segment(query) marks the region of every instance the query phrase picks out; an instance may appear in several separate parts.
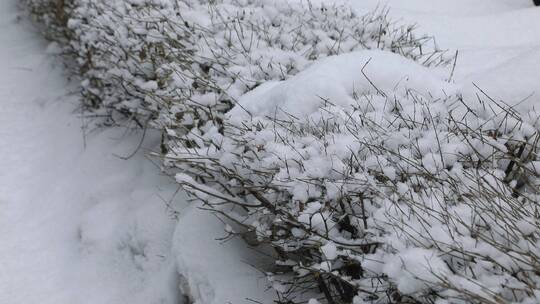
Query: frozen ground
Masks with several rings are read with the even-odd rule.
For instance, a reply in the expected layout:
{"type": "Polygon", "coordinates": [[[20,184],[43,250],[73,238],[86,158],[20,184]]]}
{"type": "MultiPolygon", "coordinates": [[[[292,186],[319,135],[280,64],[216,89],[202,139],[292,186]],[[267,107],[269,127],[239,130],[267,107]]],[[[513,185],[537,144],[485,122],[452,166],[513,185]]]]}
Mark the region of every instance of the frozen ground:
{"type": "MultiPolygon", "coordinates": [[[[253,255],[237,241],[222,243],[216,240],[223,226],[209,215],[196,209],[179,207],[180,218],[177,224],[162,201],[174,196],[175,185],[144,157],[144,150],[126,162],[113,155],[128,155],[137,145],[141,134],[127,134],[121,129],[112,129],[87,135],[85,147],[75,104],[76,100],[68,94],[69,88],[61,71],[45,53],[46,44],[26,24],[16,22],[15,1],[0,0],[0,237],[0,304],[127,303],[181,303],[177,285],[201,303],[247,302],[267,297],[263,276],[250,267],[253,255]]],[[[405,22],[417,22],[421,31],[434,35],[441,47],[460,51],[454,79],[467,92],[472,93],[472,81],[497,98],[516,103],[536,92],[540,86],[540,8],[534,8],[529,0],[417,0],[403,1],[349,0],[361,13],[380,5],[389,5],[393,16],[405,22]]],[[[534,108],[539,95],[532,95],[523,105],[534,108]]],[[[157,139],[149,134],[143,147],[152,148],[157,139]]]]}
{"type": "MultiPolygon", "coordinates": [[[[160,197],[171,198],[175,188],[166,177],[160,176],[159,170],[140,153],[128,161],[121,160],[112,154],[127,155],[138,145],[139,135],[125,133],[122,129],[112,129],[88,135],[85,150],[81,130],[81,120],[74,111],[76,99],[67,95],[69,89],[59,67],[45,53],[46,44],[27,24],[16,21],[15,1],[2,0],[0,4],[0,291],[0,304],[63,303],[174,303],[176,294],[175,269],[169,255],[174,223],[160,197]]],[[[150,135],[144,146],[153,147],[155,143],[150,135]]]]}

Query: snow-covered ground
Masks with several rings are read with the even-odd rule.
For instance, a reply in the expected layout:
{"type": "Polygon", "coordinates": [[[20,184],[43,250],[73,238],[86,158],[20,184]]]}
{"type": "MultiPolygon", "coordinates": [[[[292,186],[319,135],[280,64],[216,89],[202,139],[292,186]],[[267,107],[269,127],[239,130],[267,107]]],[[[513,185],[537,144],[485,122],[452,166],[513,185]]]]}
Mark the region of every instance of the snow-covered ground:
{"type": "MultiPolygon", "coordinates": [[[[531,0],[477,0],[473,1],[463,0],[446,1],[442,0],[413,0],[409,1],[393,0],[348,0],[360,12],[366,12],[377,6],[387,6],[390,10],[390,15],[397,20],[407,23],[417,24],[419,32],[434,36],[438,44],[441,48],[459,52],[455,73],[453,79],[464,87],[466,91],[474,91],[473,82],[493,96],[503,99],[509,103],[516,103],[527,97],[539,89],[540,69],[540,7],[535,7],[531,0]]],[[[528,99],[527,106],[533,106],[540,96],[535,95],[528,99]]]]}
{"type": "MultiPolygon", "coordinates": [[[[0,304],[65,303],[182,303],[181,290],[190,294],[199,304],[232,302],[238,303],[269,298],[264,277],[251,267],[255,257],[238,239],[224,243],[217,240],[223,225],[212,216],[193,207],[184,207],[182,194],[176,195],[177,186],[143,155],[156,146],[159,138],[149,133],[142,148],[132,159],[122,160],[114,155],[129,155],[138,144],[141,135],[121,129],[110,129],[83,135],[74,96],[69,93],[74,87],[66,83],[61,67],[45,53],[46,44],[26,22],[17,22],[15,1],[0,0],[0,237],[0,304]],[[165,202],[173,198],[179,214],[179,221],[175,221],[165,202]]],[[[409,0],[348,0],[360,12],[370,11],[379,4],[391,7],[391,15],[406,23],[417,23],[421,31],[435,36],[440,47],[459,51],[454,79],[463,92],[474,93],[473,82],[495,97],[515,104],[527,97],[526,107],[534,107],[539,100],[538,94],[534,94],[540,87],[540,8],[534,8],[530,0],[409,0]]]]}
{"type": "MultiPolygon", "coordinates": [[[[46,42],[25,22],[17,22],[16,1],[0,0],[0,294],[0,304],[63,303],[177,303],[177,292],[175,269],[169,255],[174,223],[162,199],[171,199],[176,188],[169,179],[160,175],[159,169],[144,157],[144,150],[126,162],[112,155],[129,155],[139,143],[140,134],[127,134],[121,129],[111,129],[87,135],[85,149],[81,128],[81,120],[76,112],[76,97],[68,95],[72,86],[67,85],[61,66],[46,55],[46,42]]],[[[157,142],[149,135],[143,147],[154,147],[157,142]]]]}

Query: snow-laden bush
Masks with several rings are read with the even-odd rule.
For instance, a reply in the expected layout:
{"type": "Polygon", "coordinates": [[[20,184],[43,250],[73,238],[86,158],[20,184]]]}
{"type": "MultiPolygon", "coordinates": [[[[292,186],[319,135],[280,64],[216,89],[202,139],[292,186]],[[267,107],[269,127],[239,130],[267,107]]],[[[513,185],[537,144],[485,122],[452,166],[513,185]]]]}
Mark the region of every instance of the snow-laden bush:
{"type": "Polygon", "coordinates": [[[383,11],[364,16],[358,16],[345,6],[325,6],[299,2],[251,0],[193,1],[155,0],[150,1],[56,0],[24,0],[48,25],[45,30],[52,37],[64,36],[69,42],[66,52],[74,54],[83,80],[82,88],[85,104],[91,108],[111,109],[137,121],[140,126],[145,126],[149,120],[160,125],[197,126],[217,117],[231,108],[239,96],[266,81],[285,79],[303,69],[312,61],[322,57],[363,49],[385,49],[419,61],[426,65],[437,65],[449,61],[429,37],[418,37],[413,34],[413,27],[398,26],[390,22],[383,11]],[[66,24],[67,28],[59,28],[58,24],[66,24]],[[63,20],[69,14],[69,21],[63,20]]]}
{"type": "Polygon", "coordinates": [[[72,15],[72,11],[75,5],[73,0],[23,0],[22,3],[27,11],[28,10],[31,16],[44,27],[42,32],[48,39],[60,41],[64,42],[68,42],[69,38],[67,24],[72,15]]]}
{"type": "Polygon", "coordinates": [[[507,106],[484,97],[477,101],[464,101],[456,94],[446,96],[441,90],[451,93],[452,88],[414,63],[391,54],[376,51],[346,54],[324,60],[285,82],[269,84],[245,96],[227,118],[223,131],[211,126],[179,136],[192,145],[175,147],[168,155],[168,161],[184,170],[175,177],[194,197],[204,202],[207,209],[217,213],[232,223],[226,230],[233,235],[238,234],[254,244],[270,244],[275,249],[278,267],[268,274],[283,303],[300,303],[312,298],[331,303],[538,303],[540,266],[538,195],[540,160],[537,155],[539,133],[538,112],[523,117],[507,106]],[[395,85],[405,75],[411,75],[403,84],[395,85]],[[322,78],[325,87],[314,81],[322,78]]]}

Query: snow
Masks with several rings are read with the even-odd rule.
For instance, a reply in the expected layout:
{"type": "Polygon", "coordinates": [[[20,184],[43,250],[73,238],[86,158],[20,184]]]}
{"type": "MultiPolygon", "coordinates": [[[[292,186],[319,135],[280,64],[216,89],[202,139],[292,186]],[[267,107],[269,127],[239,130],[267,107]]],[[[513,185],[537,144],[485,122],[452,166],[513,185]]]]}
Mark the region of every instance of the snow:
{"type": "Polygon", "coordinates": [[[113,155],[128,155],[138,145],[140,134],[126,133],[125,129],[108,129],[87,134],[85,147],[81,129],[81,121],[76,110],[77,98],[68,92],[75,88],[66,82],[60,65],[46,54],[47,45],[25,22],[17,22],[15,1],[0,1],[0,174],[0,234],[2,238],[0,249],[0,303],[20,304],[39,303],[111,303],[178,303],[177,277],[170,251],[174,222],[161,198],[170,199],[177,187],[166,177],[161,176],[159,169],[144,157],[145,149],[156,146],[156,135],[148,136],[143,150],[130,160],[124,161],[113,155]]]}
{"type": "Polygon", "coordinates": [[[328,242],[328,243],[321,247],[321,250],[325,256],[328,260],[334,260],[338,255],[338,253],[336,245],[332,242],[328,242]]]}
{"type": "Polygon", "coordinates": [[[247,247],[243,240],[238,238],[218,240],[227,236],[224,226],[217,218],[207,211],[199,209],[204,207],[197,203],[195,208],[190,208],[182,211],[182,218],[177,225],[174,238],[174,248],[178,270],[182,274],[181,285],[182,292],[190,297],[194,304],[253,303],[253,299],[267,304],[272,301],[274,294],[272,290],[268,288],[268,282],[265,274],[257,269],[261,265],[271,265],[271,261],[265,260],[262,255],[257,253],[257,249],[247,247]],[[216,234],[217,230],[221,234],[216,234]]]}
{"type": "MultiPolygon", "coordinates": [[[[460,51],[453,80],[462,86],[466,94],[473,94],[477,92],[472,81],[491,95],[496,96],[510,104],[517,104],[538,90],[537,80],[540,76],[540,36],[537,31],[540,26],[540,7],[534,7],[531,0],[478,0],[474,1],[462,0],[451,1],[413,0],[409,1],[391,0],[382,1],[374,0],[361,1],[357,0],[348,1],[360,12],[368,11],[378,4],[390,7],[390,15],[403,22],[417,24],[417,29],[422,33],[433,35],[441,48],[460,51]]],[[[523,105],[524,109],[532,107],[538,100],[538,96],[533,96],[523,105]]]]}
{"type": "MultiPolygon", "coordinates": [[[[75,87],[65,81],[60,64],[46,55],[57,51],[56,45],[46,46],[26,24],[18,23],[13,2],[3,1],[0,6],[0,169],[0,233],[3,237],[0,249],[0,303],[182,303],[184,295],[197,304],[248,303],[273,299],[266,278],[254,265],[269,263],[240,239],[226,237],[234,228],[219,221],[200,204],[189,204],[183,193],[177,194],[177,182],[190,182],[188,175],[178,175],[176,181],[163,175],[157,166],[146,158],[145,153],[159,145],[159,134],[148,134],[141,150],[132,158],[123,161],[118,155],[128,155],[138,144],[141,134],[116,128],[83,134],[80,127],[85,121],[76,115],[76,98],[68,92],[75,87]],[[165,202],[170,200],[177,203],[172,211],[165,202]]],[[[239,104],[228,116],[235,121],[247,117],[246,109],[252,116],[269,116],[286,113],[302,117],[316,113],[325,99],[343,108],[356,103],[355,94],[406,94],[410,90],[425,97],[440,97],[460,93],[469,99],[478,93],[477,85],[498,100],[520,105],[522,112],[535,107],[540,76],[540,11],[527,0],[467,0],[445,1],[421,0],[390,0],[382,3],[391,7],[391,14],[406,22],[417,22],[421,31],[435,36],[440,47],[460,51],[452,84],[447,81],[449,74],[440,69],[429,69],[403,57],[383,51],[360,51],[321,59],[288,80],[267,82],[241,97],[239,104]]],[[[403,247],[401,252],[388,256],[382,269],[404,294],[412,294],[425,288],[424,282],[435,282],[443,276],[472,291],[480,287],[449,275],[449,268],[434,250],[403,247]]],[[[425,132],[418,142],[423,164],[433,172],[452,161],[450,154],[465,148],[454,143],[439,148],[448,158],[439,160],[432,134],[425,132]]],[[[329,222],[319,202],[311,202],[300,216],[301,221],[315,228],[329,222]]],[[[306,176],[320,178],[339,167],[338,156],[330,167],[324,159],[313,157],[307,161],[306,176]]],[[[462,243],[479,253],[490,255],[499,262],[512,267],[508,257],[489,246],[474,248],[475,239],[468,237],[465,230],[462,243]]],[[[333,260],[343,253],[331,240],[319,248],[327,260],[333,260]]],[[[368,12],[381,2],[373,0],[350,0],[351,4],[360,12],[368,12]]],[[[328,148],[329,154],[344,155],[351,147],[349,138],[337,138],[343,142],[328,148]]],[[[534,219],[523,219],[515,224],[524,235],[535,232],[534,219]]],[[[294,190],[296,199],[306,202],[310,189],[299,186],[294,190]]],[[[442,226],[434,226],[432,232],[438,240],[451,238],[442,226]]],[[[396,170],[385,165],[380,171],[391,180],[396,180],[396,170]]],[[[366,166],[380,167],[385,158],[374,157],[365,161],[366,166]]],[[[467,218],[472,211],[458,208],[451,211],[458,218],[467,218]]],[[[495,288],[508,277],[483,278],[495,288]]],[[[139,85],[146,90],[156,90],[157,82],[144,82],[139,85]]],[[[322,271],[332,271],[331,264],[325,261],[319,265],[322,271]]],[[[159,33],[149,33],[148,40],[160,39],[159,33]]],[[[408,185],[398,184],[398,190],[406,194],[408,185]]],[[[445,111],[435,105],[431,111],[445,111]]],[[[318,153],[306,149],[306,155],[318,153]]]]}
{"type": "Polygon", "coordinates": [[[410,90],[424,96],[442,97],[455,94],[456,89],[431,70],[414,61],[387,51],[373,50],[375,51],[360,51],[334,56],[319,60],[306,69],[290,79],[278,83],[270,82],[246,94],[239,100],[238,104],[228,115],[236,121],[248,118],[246,111],[253,116],[283,116],[284,113],[298,117],[305,117],[315,112],[327,101],[339,106],[346,107],[356,104],[355,95],[359,96],[372,93],[379,93],[386,96],[394,94],[405,95],[410,90]]]}
{"type": "MultiPolygon", "coordinates": [[[[512,10],[532,7],[532,2],[527,0],[477,0],[473,2],[466,0],[443,1],[441,0],[432,1],[426,0],[410,0],[406,2],[398,0],[350,0],[349,2],[360,8],[372,8],[378,5],[383,5],[391,8],[395,15],[402,17],[407,14],[414,15],[434,16],[475,17],[487,15],[492,15],[498,13],[504,13],[512,10]]],[[[479,30],[475,28],[471,30],[479,30]]]]}
{"type": "Polygon", "coordinates": [[[425,287],[426,282],[437,282],[439,277],[443,277],[450,272],[444,261],[436,256],[435,252],[429,250],[418,248],[413,248],[404,250],[396,255],[388,257],[382,270],[391,278],[396,281],[398,289],[405,294],[412,294],[420,290],[425,287]]]}
{"type": "MultiPolygon", "coordinates": [[[[540,99],[540,87],[537,82],[540,76],[540,68],[538,63],[540,62],[540,41],[537,47],[531,48],[524,48],[523,52],[517,56],[511,57],[496,66],[469,75],[463,79],[464,89],[468,94],[474,94],[476,85],[486,91],[489,95],[501,100],[505,101],[512,105],[518,105],[522,112],[537,106],[540,99]]],[[[540,26],[540,23],[536,26],[540,26]]]]}

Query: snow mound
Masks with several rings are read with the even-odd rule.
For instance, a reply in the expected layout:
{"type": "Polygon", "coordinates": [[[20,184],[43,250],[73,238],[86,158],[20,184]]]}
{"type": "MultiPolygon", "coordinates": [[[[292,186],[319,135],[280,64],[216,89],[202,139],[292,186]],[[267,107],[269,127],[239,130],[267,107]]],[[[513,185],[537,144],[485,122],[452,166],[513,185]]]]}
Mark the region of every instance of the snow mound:
{"type": "Polygon", "coordinates": [[[328,57],[315,62],[308,68],[290,79],[280,82],[268,82],[241,97],[238,105],[229,112],[228,116],[236,120],[247,118],[248,113],[254,116],[271,116],[277,113],[286,113],[300,118],[316,112],[326,100],[337,106],[347,107],[356,103],[355,96],[376,93],[387,96],[398,95],[405,96],[409,90],[426,97],[441,98],[445,96],[455,94],[456,88],[437,75],[434,71],[414,61],[387,51],[373,50],[366,50],[328,57]]]}

